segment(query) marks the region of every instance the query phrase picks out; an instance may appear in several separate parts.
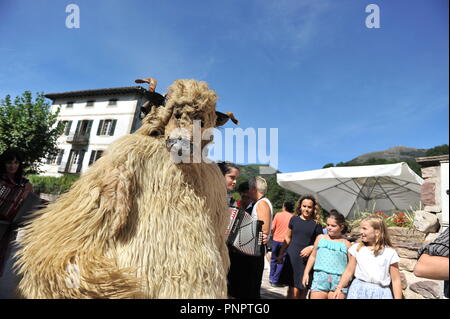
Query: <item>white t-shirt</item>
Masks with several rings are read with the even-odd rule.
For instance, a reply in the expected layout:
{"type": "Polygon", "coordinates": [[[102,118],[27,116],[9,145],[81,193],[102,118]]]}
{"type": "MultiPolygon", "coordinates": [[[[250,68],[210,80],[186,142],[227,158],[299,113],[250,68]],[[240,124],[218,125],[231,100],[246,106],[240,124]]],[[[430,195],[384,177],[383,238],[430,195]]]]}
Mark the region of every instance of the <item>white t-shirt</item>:
{"type": "Polygon", "coordinates": [[[259,205],[259,202],[264,201],[269,205],[270,211],[270,216],[269,231],[270,233],[272,220],[273,208],[271,202],[266,198],[262,198],[254,205],[252,209],[252,213],[251,215],[253,220],[257,220],[258,218],[256,210],[257,205],[259,205]]]}
{"type": "Polygon", "coordinates": [[[386,287],[390,285],[391,279],[389,271],[390,265],[399,262],[399,257],[396,251],[392,248],[387,246],[375,256],[372,250],[364,246],[357,252],[358,243],[352,245],[348,251],[353,256],[356,258],[356,264],[355,277],[366,282],[373,283],[386,287]]]}

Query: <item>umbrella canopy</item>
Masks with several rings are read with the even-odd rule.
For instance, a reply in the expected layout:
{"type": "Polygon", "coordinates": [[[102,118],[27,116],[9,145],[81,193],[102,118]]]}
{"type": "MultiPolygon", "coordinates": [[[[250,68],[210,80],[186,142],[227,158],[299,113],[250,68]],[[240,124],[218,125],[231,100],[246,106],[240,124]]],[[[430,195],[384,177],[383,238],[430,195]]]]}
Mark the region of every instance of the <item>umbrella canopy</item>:
{"type": "Polygon", "coordinates": [[[343,167],[335,167],[301,172],[277,174],[277,182],[282,187],[298,194],[313,194],[318,198],[320,205],[327,210],[336,209],[345,216],[352,217],[357,211],[367,211],[373,209],[384,211],[409,209],[419,204],[421,187],[423,179],[410,169],[405,162],[395,164],[343,167]]]}

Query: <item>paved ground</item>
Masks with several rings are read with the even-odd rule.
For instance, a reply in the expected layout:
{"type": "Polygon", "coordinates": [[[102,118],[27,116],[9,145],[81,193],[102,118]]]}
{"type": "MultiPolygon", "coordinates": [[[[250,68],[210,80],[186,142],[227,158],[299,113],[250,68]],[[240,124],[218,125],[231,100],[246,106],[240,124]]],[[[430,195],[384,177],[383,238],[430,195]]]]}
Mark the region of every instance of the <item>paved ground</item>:
{"type": "Polygon", "coordinates": [[[265,257],[265,264],[262,282],[261,289],[261,298],[264,299],[286,299],[287,287],[272,287],[269,282],[270,262],[265,257]]]}
{"type": "MultiPolygon", "coordinates": [[[[287,287],[272,287],[269,282],[270,262],[265,257],[265,264],[261,288],[261,299],[286,299],[287,287]]],[[[15,287],[17,284],[16,280],[18,279],[14,276],[10,276],[5,273],[1,280],[2,280],[2,289],[0,289],[0,299],[7,298],[14,298],[12,294],[13,289],[6,289],[8,288],[15,287]]]]}

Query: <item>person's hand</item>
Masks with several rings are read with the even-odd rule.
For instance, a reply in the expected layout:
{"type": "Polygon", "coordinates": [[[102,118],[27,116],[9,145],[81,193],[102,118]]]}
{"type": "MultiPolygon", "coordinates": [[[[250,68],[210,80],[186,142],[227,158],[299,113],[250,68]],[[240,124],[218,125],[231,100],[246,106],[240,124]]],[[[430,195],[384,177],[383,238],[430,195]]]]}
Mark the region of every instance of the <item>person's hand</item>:
{"type": "Polygon", "coordinates": [[[340,286],[336,286],[334,291],[332,292],[331,299],[338,299],[340,294],[341,294],[341,288],[340,286]]]}
{"type": "Polygon", "coordinates": [[[263,233],[262,238],[262,242],[263,244],[267,244],[269,242],[269,238],[267,234],[265,233],[263,233]]]}
{"type": "Polygon", "coordinates": [[[281,255],[277,256],[276,260],[277,264],[283,264],[283,256],[280,254],[281,255]]]}
{"type": "Polygon", "coordinates": [[[303,275],[302,282],[303,286],[306,287],[307,287],[307,286],[309,279],[309,275],[310,274],[306,273],[303,275]]]}
{"type": "Polygon", "coordinates": [[[300,256],[304,258],[309,257],[312,252],[313,248],[313,246],[309,246],[305,247],[305,248],[301,250],[300,255],[300,256]]]}

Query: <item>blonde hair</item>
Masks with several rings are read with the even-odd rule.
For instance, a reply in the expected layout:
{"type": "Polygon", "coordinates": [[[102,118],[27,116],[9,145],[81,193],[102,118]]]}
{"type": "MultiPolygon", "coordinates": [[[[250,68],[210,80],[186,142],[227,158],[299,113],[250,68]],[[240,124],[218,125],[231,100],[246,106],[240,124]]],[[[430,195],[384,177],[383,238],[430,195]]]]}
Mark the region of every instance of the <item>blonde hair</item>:
{"type": "Polygon", "coordinates": [[[256,177],[251,178],[249,182],[249,188],[256,188],[257,191],[262,194],[265,195],[267,192],[268,187],[267,182],[263,177],[259,176],[254,176],[256,177]]]}
{"type": "Polygon", "coordinates": [[[314,209],[312,218],[316,223],[320,224],[321,218],[321,207],[317,200],[313,195],[309,194],[306,194],[301,196],[297,202],[297,207],[295,211],[295,216],[300,216],[301,214],[301,204],[305,199],[313,201],[314,209]]]}
{"type": "MultiPolygon", "coordinates": [[[[361,220],[360,224],[366,222],[373,228],[380,231],[380,235],[376,236],[376,240],[374,246],[373,251],[376,256],[379,252],[384,249],[385,246],[393,247],[388,233],[386,224],[382,218],[376,215],[371,215],[361,220]]],[[[366,244],[360,240],[356,250],[358,251],[366,244]]]]}

